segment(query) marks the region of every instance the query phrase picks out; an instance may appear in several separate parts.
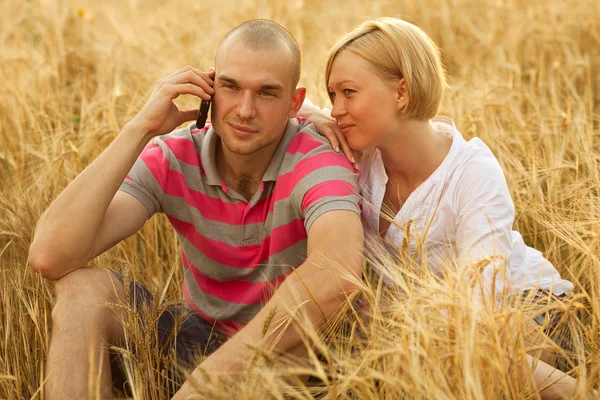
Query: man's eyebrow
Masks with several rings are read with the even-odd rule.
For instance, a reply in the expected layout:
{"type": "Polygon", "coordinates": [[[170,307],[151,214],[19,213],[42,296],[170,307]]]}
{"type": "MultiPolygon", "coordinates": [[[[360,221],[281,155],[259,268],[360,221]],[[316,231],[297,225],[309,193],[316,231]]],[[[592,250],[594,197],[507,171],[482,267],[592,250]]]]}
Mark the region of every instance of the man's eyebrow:
{"type": "MultiPolygon", "coordinates": [[[[284,88],[283,84],[277,83],[269,83],[267,84],[263,84],[259,86],[260,91],[261,90],[283,90],[284,88]]],[[[239,87],[240,86],[238,82],[234,79],[225,75],[221,75],[220,74],[219,79],[227,82],[237,86],[239,87]]]]}
{"type": "Polygon", "coordinates": [[[264,84],[260,85],[260,89],[263,90],[283,90],[284,88],[285,87],[281,84],[279,83],[273,83],[269,84],[264,84]]]}
{"type": "Polygon", "coordinates": [[[220,75],[219,78],[220,80],[224,80],[224,81],[228,82],[237,86],[239,86],[236,80],[232,78],[228,77],[224,75],[220,75]]]}

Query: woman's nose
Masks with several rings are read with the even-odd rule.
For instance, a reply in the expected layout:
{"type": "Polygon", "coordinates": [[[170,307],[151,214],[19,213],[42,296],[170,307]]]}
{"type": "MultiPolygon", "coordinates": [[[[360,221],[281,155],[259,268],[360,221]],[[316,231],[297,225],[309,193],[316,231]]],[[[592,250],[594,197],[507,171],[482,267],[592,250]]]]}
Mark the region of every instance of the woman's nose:
{"type": "Polygon", "coordinates": [[[346,114],[346,110],[342,101],[340,100],[335,100],[331,111],[331,116],[336,119],[341,116],[342,116],[346,114]]]}

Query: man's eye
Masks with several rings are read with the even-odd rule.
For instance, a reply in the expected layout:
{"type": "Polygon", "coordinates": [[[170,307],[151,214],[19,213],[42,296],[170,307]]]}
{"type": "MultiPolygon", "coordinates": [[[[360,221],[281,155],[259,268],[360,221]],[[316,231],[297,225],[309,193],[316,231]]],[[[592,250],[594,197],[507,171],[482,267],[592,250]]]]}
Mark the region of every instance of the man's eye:
{"type": "Polygon", "coordinates": [[[258,93],[262,96],[272,97],[275,97],[275,94],[271,92],[266,91],[262,91],[258,93]]]}
{"type": "Polygon", "coordinates": [[[231,90],[237,90],[237,86],[236,86],[232,84],[224,84],[223,87],[231,90]]]}

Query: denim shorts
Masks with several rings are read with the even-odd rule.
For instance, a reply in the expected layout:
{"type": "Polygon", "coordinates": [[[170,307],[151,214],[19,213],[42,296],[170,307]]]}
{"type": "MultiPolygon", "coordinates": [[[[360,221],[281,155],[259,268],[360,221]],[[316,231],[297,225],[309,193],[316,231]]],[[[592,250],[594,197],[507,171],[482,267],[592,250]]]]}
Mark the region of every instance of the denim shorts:
{"type": "MultiPolygon", "coordinates": [[[[523,303],[528,302],[538,303],[541,302],[559,302],[567,298],[566,294],[558,295],[553,295],[550,291],[543,289],[534,289],[531,296],[532,290],[526,290],[522,292],[522,299],[523,303]]],[[[549,310],[536,315],[533,318],[536,323],[541,326],[546,325],[548,333],[556,329],[558,322],[562,316],[560,313],[555,310],[549,310]]]]}
{"type": "MultiPolygon", "coordinates": [[[[201,356],[208,356],[219,348],[226,340],[226,336],[220,332],[211,324],[185,306],[168,306],[160,315],[157,321],[144,321],[143,316],[149,314],[142,311],[152,306],[153,300],[152,293],[145,287],[139,283],[132,280],[129,284],[129,299],[130,307],[138,312],[141,326],[150,330],[156,329],[159,349],[163,364],[169,354],[177,361],[168,368],[164,365],[159,366],[161,370],[167,371],[168,379],[170,383],[169,391],[172,395],[183,382],[183,370],[190,372],[195,368],[198,360],[201,356]],[[149,323],[156,324],[149,327],[149,323]]],[[[117,351],[111,350],[110,357],[113,381],[113,387],[128,394],[126,373],[123,362],[123,358],[117,351]]],[[[120,273],[111,269],[111,271],[120,282],[124,284],[124,278],[120,273]]]]}
{"type": "MultiPolygon", "coordinates": [[[[543,328],[544,333],[557,345],[559,346],[572,361],[577,363],[576,356],[574,352],[572,334],[569,328],[568,319],[561,310],[552,308],[532,316],[534,321],[543,328]]],[[[544,289],[534,289],[531,296],[531,290],[522,291],[522,301],[537,303],[551,303],[568,301],[569,295],[564,294],[560,295],[555,295],[544,289]]],[[[571,369],[568,359],[561,354],[557,354],[555,367],[565,372],[571,369]]],[[[577,317],[580,320],[585,320],[583,310],[573,311],[573,317],[577,317]]]]}

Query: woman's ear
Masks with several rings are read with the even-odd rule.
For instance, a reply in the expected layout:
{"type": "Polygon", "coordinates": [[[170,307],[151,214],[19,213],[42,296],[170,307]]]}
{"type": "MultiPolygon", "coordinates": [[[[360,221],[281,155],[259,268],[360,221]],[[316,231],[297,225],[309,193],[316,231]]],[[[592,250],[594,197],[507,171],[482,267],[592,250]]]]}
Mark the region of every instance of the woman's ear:
{"type": "Polygon", "coordinates": [[[397,108],[399,112],[406,108],[409,102],[409,95],[408,90],[405,79],[401,78],[395,85],[396,90],[396,94],[397,108]]]}

